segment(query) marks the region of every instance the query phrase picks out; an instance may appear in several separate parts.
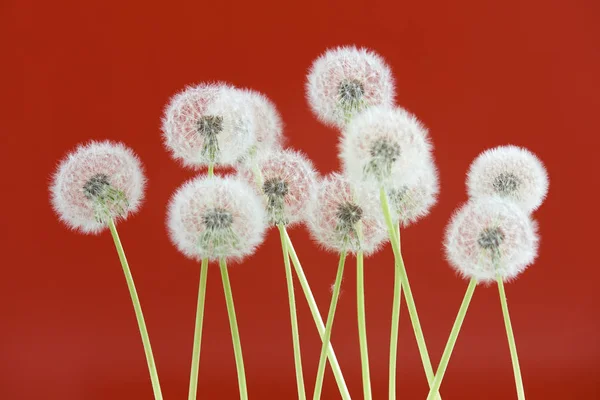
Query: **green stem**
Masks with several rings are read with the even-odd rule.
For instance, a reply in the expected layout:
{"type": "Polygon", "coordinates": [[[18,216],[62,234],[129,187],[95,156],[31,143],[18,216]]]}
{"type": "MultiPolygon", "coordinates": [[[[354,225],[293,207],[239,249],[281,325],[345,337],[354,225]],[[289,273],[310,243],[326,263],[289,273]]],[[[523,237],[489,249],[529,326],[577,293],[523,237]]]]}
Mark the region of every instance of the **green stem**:
{"type": "Polygon", "coordinates": [[[323,342],[319,361],[314,393],[313,399],[318,400],[321,398],[321,394],[327,358],[327,352],[330,342],[332,329],[342,281],[346,257],[346,252],[342,252],[340,256],[337,273],[335,281],[328,315],[325,330],[323,337],[323,342]]]}
{"type": "Polygon", "coordinates": [[[364,398],[366,400],[371,400],[372,396],[371,391],[371,387],[369,365],[368,348],[366,326],[364,288],[364,273],[363,252],[358,250],[357,257],[357,304],[358,328],[362,369],[362,374],[364,398]]]}
{"type": "Polygon", "coordinates": [[[507,301],[502,278],[498,277],[497,279],[499,292],[503,314],[510,350],[514,374],[518,397],[519,400],[524,400],[525,396],[523,384],[520,369],[515,339],[509,314],[507,301]]]}
{"type": "Polygon", "coordinates": [[[115,225],[113,220],[109,219],[108,224],[123,270],[131,297],[139,328],[144,348],[151,379],[155,400],[162,400],[162,395],[157,371],[154,359],[149,337],[145,323],[141,305],[137,293],[132,275],[115,225]]]}
{"type": "Polygon", "coordinates": [[[278,225],[280,233],[281,243],[284,260],[290,311],[293,345],[298,395],[299,400],[305,400],[306,398],[301,356],[301,352],[295,298],[292,272],[289,258],[289,254],[284,232],[285,228],[284,225],[278,225]]]}
{"type": "MultiPolygon", "coordinates": [[[[418,316],[416,307],[408,279],[400,248],[400,236],[396,236],[395,228],[392,220],[386,193],[382,186],[380,189],[380,197],[381,205],[386,223],[388,228],[388,232],[390,239],[396,262],[396,270],[400,275],[400,277],[404,291],[404,295],[411,320],[418,347],[422,362],[429,386],[431,387],[434,378],[434,374],[424,337],[418,316]]],[[[438,399],[442,398],[438,394],[438,399]]]]}
{"type": "Polygon", "coordinates": [[[451,355],[459,334],[463,322],[466,314],[475,289],[477,284],[476,279],[471,279],[468,286],[464,297],[446,345],[441,359],[433,382],[427,400],[433,400],[438,392],[448,365],[451,355]]]}
{"type": "Polygon", "coordinates": [[[211,178],[214,176],[214,163],[212,162],[211,161],[208,165],[208,177],[211,178]]]}
{"type": "Polygon", "coordinates": [[[195,400],[197,395],[198,372],[199,367],[202,334],[206,287],[208,267],[208,259],[202,259],[200,272],[199,291],[198,295],[194,337],[192,361],[190,378],[190,382],[188,400],[195,400]]]}
{"type": "MultiPolygon", "coordinates": [[[[397,351],[399,331],[399,325],[402,290],[401,275],[396,266],[394,277],[394,289],[392,311],[390,343],[390,353],[389,376],[389,400],[395,400],[396,396],[396,377],[397,355],[397,351]]],[[[397,225],[396,235],[399,240],[399,225],[397,225]]]]}
{"type": "Polygon", "coordinates": [[[230,325],[233,344],[238,377],[240,396],[240,400],[248,400],[245,372],[242,351],[240,337],[237,322],[233,298],[226,262],[225,258],[221,258],[219,262],[223,284],[230,325]]]}
{"type": "MultiPolygon", "coordinates": [[[[317,329],[322,341],[324,338],[325,327],[307,279],[305,275],[301,264],[297,255],[290,237],[286,230],[284,228],[284,232],[289,253],[309,307],[317,329]]],[[[328,349],[328,358],[341,395],[344,400],[350,400],[351,398],[346,384],[337,359],[332,344],[329,342],[328,349]]]]}

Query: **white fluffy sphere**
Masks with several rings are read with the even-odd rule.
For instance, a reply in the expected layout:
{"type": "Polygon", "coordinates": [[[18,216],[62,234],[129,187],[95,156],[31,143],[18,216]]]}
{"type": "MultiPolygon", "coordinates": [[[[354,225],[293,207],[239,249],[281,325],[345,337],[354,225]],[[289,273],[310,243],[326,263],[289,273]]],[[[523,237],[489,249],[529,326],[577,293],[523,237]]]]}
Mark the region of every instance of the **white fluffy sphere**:
{"type": "Polygon", "coordinates": [[[421,124],[415,116],[401,108],[392,108],[380,106],[369,108],[353,118],[344,131],[340,145],[340,157],[342,161],[344,173],[354,184],[363,181],[372,181],[386,186],[392,175],[393,170],[395,174],[404,173],[409,173],[415,165],[423,162],[430,156],[431,146],[426,128],[421,124]]]}
{"type": "Polygon", "coordinates": [[[315,60],[308,74],[306,86],[307,99],[312,110],[319,119],[326,124],[342,128],[357,113],[368,107],[376,105],[393,106],[395,96],[394,81],[390,68],[382,58],[371,50],[349,46],[329,50],[315,60]]]}
{"type": "Polygon", "coordinates": [[[275,150],[281,148],[283,137],[283,123],[280,115],[275,105],[271,100],[261,93],[253,90],[246,89],[242,91],[250,103],[254,114],[255,128],[255,149],[258,154],[268,151],[275,150]]]}
{"type": "Polygon", "coordinates": [[[527,212],[531,212],[537,209],[542,203],[547,195],[549,182],[546,170],[541,161],[527,149],[510,145],[486,150],[475,159],[470,168],[467,179],[468,195],[474,198],[483,196],[496,195],[513,201],[518,204],[527,212]]]}
{"type": "Polygon", "coordinates": [[[241,177],[256,187],[262,198],[270,223],[274,225],[281,224],[289,226],[302,221],[306,218],[306,210],[316,182],[316,173],[312,164],[302,153],[287,149],[286,150],[272,151],[258,157],[255,168],[247,166],[239,168],[238,172],[241,177]]]}
{"type": "Polygon", "coordinates": [[[399,173],[397,178],[392,171],[392,177],[387,187],[387,191],[394,220],[399,221],[403,227],[408,226],[429,214],[431,208],[436,204],[439,191],[439,181],[436,167],[432,159],[427,158],[421,162],[415,164],[409,173],[399,173]]]}
{"type": "Polygon", "coordinates": [[[198,167],[210,164],[232,165],[241,157],[246,154],[255,141],[255,126],[253,105],[241,91],[225,84],[202,84],[188,88],[173,96],[165,110],[162,125],[163,136],[165,144],[172,154],[174,158],[180,160],[185,166],[198,167]]]}
{"type": "Polygon", "coordinates": [[[488,282],[495,281],[499,275],[504,281],[514,278],[536,259],[538,246],[537,225],[519,206],[514,203],[498,197],[472,199],[456,212],[449,223],[446,233],[445,246],[447,257],[452,266],[464,277],[476,279],[480,282],[488,282]]]}
{"type": "Polygon", "coordinates": [[[380,207],[378,192],[370,190],[362,185],[352,186],[349,181],[340,174],[332,173],[325,177],[318,183],[310,203],[307,222],[310,232],[314,239],[326,249],[337,252],[345,251],[355,253],[361,249],[366,255],[377,251],[384,243],[387,238],[387,230],[380,207]]]}
{"type": "Polygon", "coordinates": [[[206,258],[212,261],[224,258],[239,260],[253,253],[258,245],[262,243],[266,227],[266,216],[260,199],[247,183],[228,177],[209,177],[201,176],[187,182],[175,192],[169,204],[167,223],[171,239],[178,249],[188,257],[198,260],[206,258]]]}
{"type": "Polygon", "coordinates": [[[109,141],[97,142],[92,141],[86,144],[80,145],[60,162],[50,187],[52,204],[61,221],[71,228],[82,233],[97,234],[106,228],[109,219],[125,219],[139,209],[143,198],[146,181],[140,161],[132,151],[122,144],[109,141]]]}

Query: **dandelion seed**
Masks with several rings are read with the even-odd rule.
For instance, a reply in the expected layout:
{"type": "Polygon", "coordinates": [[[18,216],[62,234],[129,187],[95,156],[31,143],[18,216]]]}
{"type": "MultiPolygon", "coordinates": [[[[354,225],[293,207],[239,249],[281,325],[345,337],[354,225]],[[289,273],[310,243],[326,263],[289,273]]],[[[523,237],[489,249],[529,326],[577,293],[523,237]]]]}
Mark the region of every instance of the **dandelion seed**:
{"type": "Polygon", "coordinates": [[[216,260],[223,258],[241,259],[253,253],[258,245],[262,243],[266,226],[266,217],[260,199],[248,184],[230,177],[217,177],[209,178],[201,176],[186,183],[175,193],[170,202],[167,222],[171,239],[178,249],[188,257],[199,260],[204,259],[216,260]]]}
{"type": "Polygon", "coordinates": [[[343,128],[353,116],[370,106],[379,105],[393,106],[394,97],[394,81],[389,67],[381,57],[370,50],[351,46],[331,49],[315,60],[307,77],[306,89],[308,102],[316,116],[326,124],[343,128]]]}
{"type": "Polygon", "coordinates": [[[79,146],[61,161],[54,176],[50,189],[52,206],[61,220],[69,227],[82,233],[98,234],[105,229],[110,219],[125,219],[139,209],[143,198],[146,181],[140,161],[133,152],[122,144],[108,141],[98,142],[93,141],[79,146]]]}
{"type": "Polygon", "coordinates": [[[244,92],[225,84],[201,84],[193,87],[188,87],[173,97],[166,108],[162,122],[163,137],[166,146],[170,151],[175,159],[180,160],[185,166],[198,167],[211,164],[232,165],[237,162],[239,158],[246,154],[255,141],[255,121],[254,117],[255,107],[244,92]]]}
{"type": "Polygon", "coordinates": [[[453,217],[447,229],[445,243],[446,252],[449,261],[456,270],[463,276],[486,282],[495,281],[499,275],[505,280],[514,278],[533,262],[537,255],[538,240],[536,223],[515,203],[498,197],[476,198],[465,204],[453,217]]]}
{"type": "Polygon", "coordinates": [[[469,195],[474,198],[493,195],[499,196],[517,203],[527,212],[535,211],[542,203],[547,195],[549,182],[546,170],[541,161],[532,153],[525,148],[509,145],[486,150],[478,156],[472,164],[468,173],[467,186],[469,195]]]}

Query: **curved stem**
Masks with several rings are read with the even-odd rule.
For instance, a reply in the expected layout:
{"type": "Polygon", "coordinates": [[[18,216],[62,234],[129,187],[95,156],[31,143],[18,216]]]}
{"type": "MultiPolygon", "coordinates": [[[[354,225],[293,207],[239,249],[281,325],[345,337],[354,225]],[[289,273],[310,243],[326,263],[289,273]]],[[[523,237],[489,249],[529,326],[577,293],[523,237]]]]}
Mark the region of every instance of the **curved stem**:
{"type": "MultiPolygon", "coordinates": [[[[433,370],[420,323],[418,316],[416,307],[408,279],[401,252],[400,245],[400,236],[396,236],[395,228],[392,220],[386,193],[382,186],[380,189],[380,200],[390,239],[396,262],[396,270],[400,275],[400,277],[404,291],[404,295],[411,320],[418,347],[422,362],[429,386],[431,387],[434,377],[433,370]]],[[[438,399],[442,398],[438,394],[438,399]]]]}
{"type": "MultiPolygon", "coordinates": [[[[394,289],[392,311],[390,343],[389,379],[389,400],[396,400],[396,376],[397,356],[397,352],[399,329],[399,325],[402,290],[401,276],[396,266],[394,277],[394,289]]],[[[399,239],[399,225],[396,225],[397,231],[396,235],[399,239]]]]}
{"type": "Polygon", "coordinates": [[[433,382],[427,400],[433,400],[438,392],[440,387],[459,333],[466,314],[475,289],[477,284],[476,279],[471,279],[468,286],[464,297],[446,345],[441,359],[433,382]]]}
{"type": "Polygon", "coordinates": [[[220,258],[219,262],[223,284],[231,331],[235,356],[240,395],[240,400],[248,400],[245,372],[242,351],[240,337],[237,322],[233,298],[226,262],[224,258],[220,258]]]}
{"type": "Polygon", "coordinates": [[[313,399],[318,400],[321,398],[321,394],[327,357],[327,352],[330,342],[333,323],[340,291],[346,257],[346,252],[342,252],[340,256],[337,273],[335,281],[328,315],[323,340],[322,348],[319,360],[317,375],[315,386],[313,399]]]}
{"type": "Polygon", "coordinates": [[[115,225],[113,220],[109,218],[108,225],[123,269],[123,270],[133,304],[144,348],[151,379],[155,400],[162,400],[162,395],[158,375],[148,334],[140,302],[137,293],[132,275],[115,225]]]}
{"type": "Polygon", "coordinates": [[[190,378],[190,382],[188,400],[195,400],[197,395],[198,372],[199,368],[200,355],[202,335],[205,298],[206,287],[208,267],[208,259],[203,259],[201,263],[199,287],[199,291],[198,296],[194,338],[192,360],[190,378]]]}
{"type": "Polygon", "coordinates": [[[366,400],[371,400],[372,396],[371,391],[371,387],[369,366],[368,347],[366,327],[364,290],[364,273],[363,252],[358,250],[357,257],[357,304],[358,326],[362,370],[362,374],[364,398],[366,400]]]}
{"type": "MultiPolygon", "coordinates": [[[[290,256],[303,291],[312,315],[317,329],[322,341],[324,336],[325,327],[307,279],[288,233],[284,228],[285,236],[290,256]]],[[[328,358],[341,395],[344,400],[350,400],[351,398],[332,345],[330,342],[328,348],[328,358]]]]}
{"type": "Polygon", "coordinates": [[[289,258],[289,254],[284,232],[284,225],[278,225],[281,241],[287,285],[292,333],[294,355],[298,396],[299,400],[305,400],[306,398],[301,356],[301,352],[295,298],[292,272],[289,258]]]}
{"type": "Polygon", "coordinates": [[[507,301],[502,278],[498,277],[497,279],[499,292],[503,314],[511,356],[516,387],[519,400],[524,400],[525,398],[524,390],[517,352],[516,345],[509,313],[507,301]]]}

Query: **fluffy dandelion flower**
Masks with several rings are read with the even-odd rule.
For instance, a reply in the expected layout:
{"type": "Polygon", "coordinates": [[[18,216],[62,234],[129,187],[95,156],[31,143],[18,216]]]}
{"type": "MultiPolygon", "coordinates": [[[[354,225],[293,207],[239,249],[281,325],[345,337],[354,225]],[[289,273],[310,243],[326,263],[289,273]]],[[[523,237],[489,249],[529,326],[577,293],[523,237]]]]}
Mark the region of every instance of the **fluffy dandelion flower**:
{"type": "Polygon", "coordinates": [[[176,191],[169,204],[167,224],[171,239],[178,249],[188,257],[198,260],[204,259],[215,260],[222,258],[240,259],[253,253],[258,245],[263,241],[266,224],[266,216],[260,199],[247,183],[228,177],[209,177],[201,176],[186,183],[176,191]]]}
{"type": "Polygon", "coordinates": [[[428,158],[414,166],[409,173],[400,173],[396,179],[393,173],[387,191],[390,202],[390,206],[395,220],[399,221],[403,227],[410,225],[428,214],[437,201],[437,196],[439,192],[439,182],[437,170],[432,160],[428,158]]]}
{"type": "Polygon", "coordinates": [[[318,118],[326,124],[343,128],[354,115],[368,107],[376,105],[383,105],[392,106],[394,102],[394,80],[389,67],[379,55],[367,49],[351,46],[331,49],[315,60],[308,74],[306,86],[307,98],[311,108],[318,118]]]}
{"type": "Polygon", "coordinates": [[[516,204],[498,197],[488,197],[471,200],[455,213],[450,222],[446,232],[445,245],[448,260],[451,264],[462,276],[486,282],[495,281],[499,275],[504,281],[515,277],[534,261],[537,255],[538,240],[536,223],[516,204]]]}
{"type": "Polygon", "coordinates": [[[308,213],[308,227],[314,239],[327,249],[337,252],[347,251],[355,253],[361,250],[366,254],[372,253],[379,249],[387,237],[387,230],[379,206],[377,191],[367,190],[362,186],[353,187],[347,179],[340,174],[332,173],[318,182],[310,203],[308,213]]]}
{"type": "Polygon", "coordinates": [[[255,140],[254,110],[252,105],[242,91],[224,84],[201,84],[196,86],[189,87],[174,96],[166,108],[162,122],[163,135],[165,144],[172,154],[174,158],[180,160],[185,166],[196,167],[212,164],[232,165],[242,156],[246,154],[255,140]]]}
{"type": "Polygon", "coordinates": [[[257,170],[250,168],[240,168],[239,173],[243,179],[257,186],[261,194],[270,224],[277,225],[281,224],[289,226],[305,219],[307,207],[316,182],[316,173],[312,164],[306,157],[299,152],[291,150],[271,151],[257,159],[257,170]]]}
{"type": "Polygon", "coordinates": [[[283,137],[283,123],[280,114],[272,101],[264,95],[254,90],[244,90],[243,92],[250,103],[254,114],[255,130],[255,151],[259,153],[280,148],[283,137]]]}
{"type": "Polygon", "coordinates": [[[71,228],[84,233],[98,234],[105,229],[110,219],[125,219],[139,209],[143,198],[146,181],[140,161],[133,152],[122,144],[109,141],[97,142],[93,141],[79,146],[61,161],[54,175],[50,190],[52,204],[61,221],[71,228]]]}
{"type": "Polygon", "coordinates": [[[532,153],[525,148],[509,145],[486,150],[478,156],[472,164],[468,173],[467,184],[468,192],[471,197],[497,195],[512,200],[521,206],[526,212],[531,212],[537,209],[545,199],[549,185],[547,173],[541,161],[532,153]]]}
{"type": "Polygon", "coordinates": [[[397,177],[401,173],[410,173],[415,164],[420,163],[430,156],[431,146],[426,128],[419,122],[415,116],[401,108],[391,108],[382,106],[369,108],[358,115],[350,122],[344,131],[340,147],[340,157],[342,161],[344,173],[352,182],[371,181],[386,185],[391,177],[393,170],[397,177]]]}

